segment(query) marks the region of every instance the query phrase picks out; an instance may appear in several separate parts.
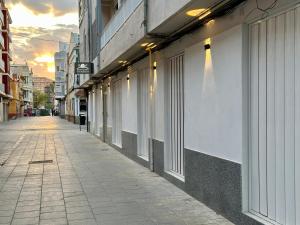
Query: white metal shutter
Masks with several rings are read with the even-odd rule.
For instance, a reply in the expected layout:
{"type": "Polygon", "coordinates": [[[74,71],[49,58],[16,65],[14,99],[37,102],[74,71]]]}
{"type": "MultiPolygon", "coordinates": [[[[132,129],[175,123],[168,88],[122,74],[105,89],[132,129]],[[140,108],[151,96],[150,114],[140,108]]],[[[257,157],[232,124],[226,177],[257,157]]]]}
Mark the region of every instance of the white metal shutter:
{"type": "Polygon", "coordinates": [[[300,219],[300,108],[300,9],[299,7],[250,26],[250,44],[251,98],[251,145],[249,159],[249,188],[250,194],[249,205],[250,211],[265,218],[280,224],[289,225],[300,225],[300,219]]]}
{"type": "Polygon", "coordinates": [[[168,153],[167,155],[168,165],[168,170],[173,173],[183,178],[184,176],[184,113],[184,96],[183,71],[184,55],[179,55],[169,59],[169,95],[169,114],[167,118],[169,119],[169,126],[168,145],[167,149],[168,153]]]}
{"type": "Polygon", "coordinates": [[[113,96],[113,132],[112,136],[113,144],[120,147],[122,146],[122,140],[121,136],[122,128],[122,80],[119,80],[114,83],[113,84],[112,88],[113,96]]]}
{"type": "Polygon", "coordinates": [[[147,160],[149,160],[149,147],[150,125],[150,115],[149,94],[149,80],[150,78],[149,73],[149,69],[147,68],[148,69],[141,70],[138,75],[138,129],[138,156],[139,156],[147,160]]]}

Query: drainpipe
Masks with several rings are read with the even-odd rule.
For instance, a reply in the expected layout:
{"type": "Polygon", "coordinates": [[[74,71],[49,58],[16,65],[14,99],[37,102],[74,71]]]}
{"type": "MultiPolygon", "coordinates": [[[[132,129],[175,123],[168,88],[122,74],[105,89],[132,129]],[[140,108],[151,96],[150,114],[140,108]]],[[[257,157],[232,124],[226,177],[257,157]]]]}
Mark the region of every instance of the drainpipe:
{"type": "MultiPolygon", "coordinates": [[[[148,52],[149,54],[149,65],[150,85],[149,90],[150,96],[150,132],[149,145],[148,143],[149,149],[149,166],[151,171],[154,171],[154,156],[153,149],[154,129],[154,77],[152,68],[153,66],[152,53],[150,48],[148,52]]],[[[144,31],[146,36],[148,36],[148,0],[144,0],[144,23],[143,21],[144,27],[144,31]]]]}

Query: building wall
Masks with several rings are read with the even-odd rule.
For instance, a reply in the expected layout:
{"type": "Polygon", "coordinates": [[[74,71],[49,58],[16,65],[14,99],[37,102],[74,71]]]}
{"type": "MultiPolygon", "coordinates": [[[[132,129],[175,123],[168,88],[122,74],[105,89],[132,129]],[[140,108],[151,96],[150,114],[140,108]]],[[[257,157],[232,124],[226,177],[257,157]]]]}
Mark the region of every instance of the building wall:
{"type": "Polygon", "coordinates": [[[123,74],[122,83],[122,130],[125,131],[132,133],[137,134],[137,74],[138,73],[134,72],[129,75],[130,80],[127,80],[127,73],[123,74]]]}
{"type": "MultiPolygon", "coordinates": [[[[245,225],[255,225],[265,223],[247,216],[243,212],[247,211],[247,186],[243,185],[248,176],[244,171],[248,164],[244,157],[248,149],[248,82],[248,24],[261,18],[260,10],[255,10],[256,0],[249,0],[227,15],[221,17],[184,36],[156,53],[152,54],[152,62],[157,62],[157,67],[153,74],[154,86],[148,90],[153,90],[153,106],[153,136],[149,135],[153,150],[153,159],[147,160],[138,156],[138,130],[139,124],[137,112],[139,107],[138,98],[138,77],[142,69],[152,70],[149,66],[150,58],[146,57],[135,63],[125,70],[116,74],[111,74],[112,78],[106,79],[102,86],[107,97],[108,127],[114,126],[113,117],[112,97],[109,84],[115,80],[122,79],[122,145],[115,148],[130,158],[153,170],[207,205],[236,224],[245,225]],[[184,53],[184,178],[175,176],[168,170],[166,148],[168,133],[166,122],[169,118],[167,107],[167,91],[169,76],[168,62],[170,58],[179,54],[184,53]],[[211,48],[205,51],[204,46],[209,41],[211,48]],[[130,79],[125,78],[129,75],[130,79]]],[[[188,1],[182,1],[169,7],[159,4],[170,4],[172,1],[160,1],[152,0],[150,6],[150,27],[154,29],[188,3],[188,1]]],[[[300,2],[290,0],[286,1],[280,0],[271,13],[275,13],[300,2]]],[[[265,0],[260,2],[262,7],[268,7],[272,1],[265,0]]],[[[107,51],[114,48],[112,47],[107,47],[107,51]]],[[[111,52],[106,54],[111,57],[111,52]]],[[[103,65],[107,65],[106,61],[103,65]]]]}
{"type": "Polygon", "coordinates": [[[145,34],[143,25],[144,17],[144,5],[140,4],[129,19],[127,20],[119,30],[101,51],[100,64],[100,69],[103,69],[110,65],[110,64],[124,53],[129,50],[131,46],[135,44],[143,38],[145,34]],[[136,24],[140,24],[140,26],[136,26],[136,24]]]}
{"type": "Polygon", "coordinates": [[[211,38],[211,50],[204,51],[203,42],[201,42],[185,49],[184,54],[185,61],[184,98],[185,118],[184,122],[185,126],[185,148],[193,150],[232,161],[242,163],[242,65],[242,27],[238,26],[211,38]]]}

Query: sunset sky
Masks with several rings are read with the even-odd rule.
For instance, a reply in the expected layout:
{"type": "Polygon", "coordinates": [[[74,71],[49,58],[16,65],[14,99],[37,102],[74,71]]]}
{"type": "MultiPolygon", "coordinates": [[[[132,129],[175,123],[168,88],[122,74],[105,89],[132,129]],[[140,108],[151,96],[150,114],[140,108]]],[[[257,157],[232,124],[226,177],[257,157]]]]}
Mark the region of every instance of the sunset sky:
{"type": "Polygon", "coordinates": [[[54,54],[58,49],[58,41],[62,41],[69,42],[70,32],[78,32],[78,23],[77,0],[7,0],[6,4],[9,9],[13,22],[11,26],[11,31],[13,39],[12,47],[13,59],[13,63],[25,63],[26,60],[33,71],[35,76],[45,76],[54,79],[54,54]]]}

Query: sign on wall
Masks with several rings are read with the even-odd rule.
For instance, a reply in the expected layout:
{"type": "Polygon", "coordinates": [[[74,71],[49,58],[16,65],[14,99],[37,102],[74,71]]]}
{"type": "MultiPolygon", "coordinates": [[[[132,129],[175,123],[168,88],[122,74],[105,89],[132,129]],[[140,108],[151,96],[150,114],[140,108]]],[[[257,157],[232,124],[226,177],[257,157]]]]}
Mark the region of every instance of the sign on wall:
{"type": "Polygon", "coordinates": [[[75,63],[75,74],[93,74],[93,63],[85,62],[77,62],[79,63],[75,63]]]}

